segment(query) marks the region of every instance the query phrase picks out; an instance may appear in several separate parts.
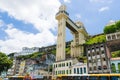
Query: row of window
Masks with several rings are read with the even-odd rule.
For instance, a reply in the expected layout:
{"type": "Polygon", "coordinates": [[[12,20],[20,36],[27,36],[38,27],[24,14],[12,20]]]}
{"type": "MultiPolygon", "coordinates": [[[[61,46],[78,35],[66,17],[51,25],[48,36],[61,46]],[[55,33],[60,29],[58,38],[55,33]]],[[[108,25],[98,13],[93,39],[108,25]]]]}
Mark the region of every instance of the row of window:
{"type": "Polygon", "coordinates": [[[101,66],[97,66],[99,67],[95,66],[94,65],[93,69],[92,68],[92,67],[89,68],[90,72],[92,70],[98,70],[102,70],[102,67],[105,71],[107,68],[107,66],[105,65],[101,66]]]}
{"type": "Polygon", "coordinates": [[[101,54],[98,50],[97,52],[88,53],[88,56],[95,56],[96,55],[105,54],[105,51],[101,51],[101,54]]]}
{"type": "Polygon", "coordinates": [[[71,74],[72,73],[71,70],[62,70],[58,71],[55,71],[55,73],[56,75],[61,74],[71,74]]]}
{"type": "MultiPolygon", "coordinates": [[[[99,49],[101,46],[101,49],[103,49],[103,45],[101,45],[99,46],[93,47],[92,50],[96,49],[99,49]]],[[[92,49],[90,49],[88,48],[88,51],[92,49]]]]}
{"type": "Polygon", "coordinates": [[[61,67],[71,66],[73,64],[70,62],[66,62],[68,63],[64,63],[54,64],[54,68],[61,67]]]}
{"type": "Polygon", "coordinates": [[[107,38],[108,40],[119,39],[120,38],[120,34],[112,34],[114,35],[110,35],[108,36],[107,34],[107,38]]]}
{"type": "MultiPolygon", "coordinates": [[[[86,72],[86,67],[82,68],[74,68],[74,74],[85,74],[86,72]]],[[[55,73],[56,75],[61,74],[72,74],[71,70],[61,70],[59,71],[55,71],[55,73]]]]}
{"type": "Polygon", "coordinates": [[[89,60],[88,59],[89,63],[90,63],[94,62],[92,63],[100,62],[102,59],[102,61],[106,61],[106,58],[105,57],[103,58],[99,59],[101,58],[89,60]]]}
{"type": "Polygon", "coordinates": [[[84,68],[74,68],[74,74],[82,74],[86,73],[86,67],[82,67],[84,68]]]}

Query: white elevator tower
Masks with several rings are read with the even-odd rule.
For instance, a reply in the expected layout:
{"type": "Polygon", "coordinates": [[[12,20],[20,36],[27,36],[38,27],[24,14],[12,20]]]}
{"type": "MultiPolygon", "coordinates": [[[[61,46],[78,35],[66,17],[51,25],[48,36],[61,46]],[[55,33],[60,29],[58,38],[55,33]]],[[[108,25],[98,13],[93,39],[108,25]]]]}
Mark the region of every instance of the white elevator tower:
{"type": "Polygon", "coordinates": [[[66,7],[67,6],[63,5],[59,8],[59,12],[56,14],[56,18],[58,21],[58,29],[57,42],[57,48],[56,57],[56,61],[65,60],[65,56],[66,58],[65,53],[65,40],[66,26],[66,20],[68,16],[67,12],[66,11],[66,7]]]}
{"type": "Polygon", "coordinates": [[[61,5],[59,9],[59,11],[56,15],[56,19],[58,20],[58,30],[57,41],[57,45],[56,50],[57,48],[56,53],[56,61],[59,61],[66,60],[65,48],[66,48],[65,40],[66,36],[66,27],[68,27],[72,33],[74,39],[73,40],[71,43],[71,57],[77,57],[81,55],[82,53],[83,55],[83,46],[82,46],[85,42],[88,36],[88,35],[84,27],[83,23],[79,21],[75,23],[69,18],[69,15],[66,11],[66,7],[65,5],[61,5]]]}

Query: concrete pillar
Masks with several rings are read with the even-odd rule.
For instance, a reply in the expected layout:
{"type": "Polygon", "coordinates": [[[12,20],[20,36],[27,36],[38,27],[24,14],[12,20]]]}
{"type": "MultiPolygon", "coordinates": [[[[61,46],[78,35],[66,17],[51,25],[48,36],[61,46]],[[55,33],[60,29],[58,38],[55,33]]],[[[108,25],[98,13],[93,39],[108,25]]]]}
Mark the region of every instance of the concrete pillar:
{"type": "Polygon", "coordinates": [[[66,47],[65,40],[66,35],[65,37],[66,29],[66,20],[68,16],[66,13],[64,13],[66,9],[66,8],[63,4],[59,9],[59,11],[57,15],[56,13],[56,18],[58,21],[58,31],[57,42],[57,46],[56,50],[57,48],[56,53],[56,61],[58,61],[65,60],[66,56],[65,55],[65,47],[66,49],[65,45],[66,47]]]}
{"type": "Polygon", "coordinates": [[[118,63],[115,63],[116,71],[116,73],[119,69],[118,68],[118,63]]]}

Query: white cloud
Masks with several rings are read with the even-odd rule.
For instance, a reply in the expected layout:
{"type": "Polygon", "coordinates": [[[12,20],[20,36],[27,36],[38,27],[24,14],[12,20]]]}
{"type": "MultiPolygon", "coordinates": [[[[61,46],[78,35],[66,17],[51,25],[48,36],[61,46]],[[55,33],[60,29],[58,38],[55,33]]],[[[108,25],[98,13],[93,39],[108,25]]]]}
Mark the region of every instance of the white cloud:
{"type": "Polygon", "coordinates": [[[71,0],[64,0],[64,2],[69,3],[71,3],[71,0]]]}
{"type": "Polygon", "coordinates": [[[112,3],[114,1],[112,0],[88,0],[93,3],[93,2],[98,3],[112,3]]]}
{"type": "Polygon", "coordinates": [[[79,19],[81,19],[81,15],[79,14],[74,15],[79,19]]]}
{"type": "Polygon", "coordinates": [[[15,28],[12,24],[5,25],[8,27],[5,31],[5,33],[9,36],[7,36],[6,40],[0,40],[0,49],[1,51],[7,53],[14,52],[18,51],[17,52],[21,50],[21,48],[26,46],[27,47],[38,47],[45,46],[49,44],[54,44],[56,40],[56,38],[50,31],[46,30],[40,33],[35,34],[21,31],[15,28]]]}
{"type": "Polygon", "coordinates": [[[55,30],[56,32],[57,22],[55,19],[55,15],[58,11],[60,4],[59,0],[29,0],[17,0],[13,1],[9,0],[0,0],[0,11],[5,12],[7,12],[9,16],[17,20],[20,20],[26,23],[29,23],[33,25],[39,32],[40,33],[35,34],[27,32],[22,31],[18,29],[14,26],[10,24],[4,24],[7,26],[7,30],[6,28],[5,33],[8,35],[4,37],[7,39],[5,40],[0,40],[0,51],[2,51],[8,53],[20,50],[21,48],[26,46],[29,47],[35,47],[45,46],[50,44],[54,44],[56,40],[56,36],[51,32],[51,30],[55,30]]]}
{"type": "Polygon", "coordinates": [[[99,12],[101,12],[109,10],[109,8],[110,7],[106,6],[101,8],[100,7],[99,12]]]}
{"type": "Polygon", "coordinates": [[[54,30],[55,28],[55,26],[56,22],[54,17],[58,10],[59,5],[60,7],[60,2],[57,0],[45,0],[47,1],[43,0],[29,0],[31,1],[27,0],[17,0],[13,1],[9,0],[0,0],[0,7],[1,11],[4,11],[8,13],[8,15],[18,20],[24,21],[24,22],[33,24],[35,28],[39,30],[40,31],[51,29],[54,30]]]}

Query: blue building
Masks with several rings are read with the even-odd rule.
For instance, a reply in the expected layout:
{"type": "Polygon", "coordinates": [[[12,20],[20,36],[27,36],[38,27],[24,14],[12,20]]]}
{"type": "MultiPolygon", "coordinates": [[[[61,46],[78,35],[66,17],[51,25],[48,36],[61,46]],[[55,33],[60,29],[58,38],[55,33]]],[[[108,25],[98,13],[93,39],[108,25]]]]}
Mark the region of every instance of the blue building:
{"type": "Polygon", "coordinates": [[[118,58],[111,58],[111,73],[120,73],[120,57],[116,57],[118,58]]]}

